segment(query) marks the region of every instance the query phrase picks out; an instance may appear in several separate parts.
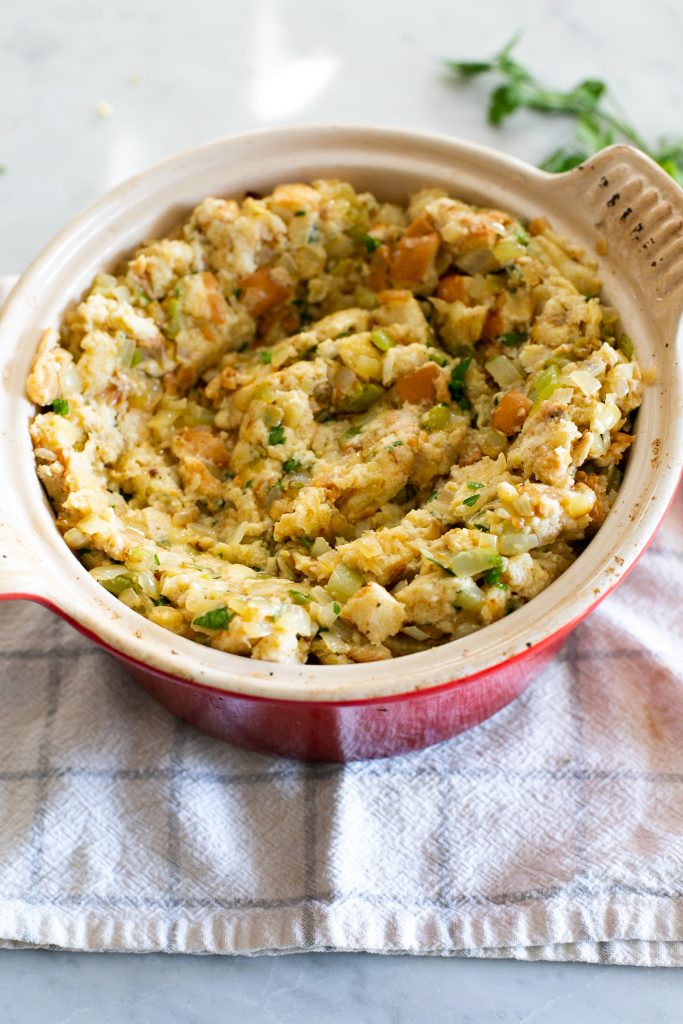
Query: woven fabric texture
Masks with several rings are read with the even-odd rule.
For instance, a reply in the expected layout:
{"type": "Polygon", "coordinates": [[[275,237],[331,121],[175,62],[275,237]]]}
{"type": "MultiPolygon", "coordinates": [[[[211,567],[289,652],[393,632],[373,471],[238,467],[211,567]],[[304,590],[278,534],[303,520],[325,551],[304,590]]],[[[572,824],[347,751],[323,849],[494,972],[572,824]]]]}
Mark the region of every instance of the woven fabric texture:
{"type": "Polygon", "coordinates": [[[681,495],[652,546],[626,582],[571,635],[560,655],[522,697],[485,724],[437,747],[409,756],[345,766],[305,765],[239,751],[176,721],[135,685],[117,663],[40,606],[16,602],[0,606],[0,943],[92,950],[246,953],[331,949],[648,964],[683,965],[683,609],[680,580],[683,564],[683,499],[681,495]]]}

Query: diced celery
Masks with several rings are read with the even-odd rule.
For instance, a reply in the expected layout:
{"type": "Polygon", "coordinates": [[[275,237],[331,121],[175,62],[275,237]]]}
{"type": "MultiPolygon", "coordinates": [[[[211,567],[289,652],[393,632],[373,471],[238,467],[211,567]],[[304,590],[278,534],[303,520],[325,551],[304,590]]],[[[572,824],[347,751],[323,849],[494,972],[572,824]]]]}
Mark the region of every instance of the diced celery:
{"type": "Polygon", "coordinates": [[[550,365],[538,374],[535,381],[535,401],[539,403],[548,399],[553,393],[559,385],[559,377],[556,365],[550,365]]]}
{"type": "Polygon", "coordinates": [[[444,429],[449,423],[451,419],[451,411],[447,404],[441,403],[434,406],[427,411],[421,421],[421,426],[428,432],[432,432],[444,429]]]}
{"type": "Polygon", "coordinates": [[[104,588],[113,595],[118,596],[126,590],[133,587],[133,582],[130,576],[122,574],[112,578],[98,580],[104,588]]]}
{"type": "Polygon", "coordinates": [[[165,332],[170,338],[176,338],[182,328],[181,303],[179,298],[175,297],[171,297],[165,303],[165,309],[167,320],[165,332]]]}
{"type": "Polygon", "coordinates": [[[371,383],[356,384],[347,395],[345,399],[344,405],[347,410],[351,412],[365,412],[381,398],[384,393],[384,389],[380,385],[371,383]]]}
{"type": "Polygon", "coordinates": [[[622,334],[618,344],[620,350],[625,355],[627,359],[632,360],[634,353],[634,347],[631,338],[626,334],[622,334]]]}
{"type": "Polygon", "coordinates": [[[364,582],[362,575],[356,570],[348,566],[344,563],[340,562],[331,574],[328,584],[325,588],[332,598],[343,604],[359,590],[363,586],[364,582]]]}
{"type": "Polygon", "coordinates": [[[450,562],[450,568],[457,577],[472,577],[494,567],[499,560],[495,552],[481,548],[461,551],[454,555],[450,562]]]}
{"type": "Polygon", "coordinates": [[[370,340],[377,349],[384,352],[395,346],[396,342],[388,332],[382,329],[376,329],[371,332],[370,340]]]}

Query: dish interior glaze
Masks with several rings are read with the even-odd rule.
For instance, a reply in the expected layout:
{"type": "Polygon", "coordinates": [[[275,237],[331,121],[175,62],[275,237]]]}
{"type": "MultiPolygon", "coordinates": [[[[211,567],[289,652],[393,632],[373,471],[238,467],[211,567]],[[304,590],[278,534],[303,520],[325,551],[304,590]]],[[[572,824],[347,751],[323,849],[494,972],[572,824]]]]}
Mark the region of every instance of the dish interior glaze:
{"type": "Polygon", "coordinates": [[[603,301],[594,262],[541,218],[525,224],[508,212],[471,206],[436,189],[419,190],[403,205],[382,202],[342,181],[281,184],[269,196],[204,200],[171,235],[144,244],[112,274],[98,274],[84,299],[43,336],[26,390],[40,410],[30,424],[37,468],[66,542],[100,584],[131,608],[171,631],[220,650],[269,661],[338,664],[376,661],[424,650],[467,635],[517,610],[566,570],[601,524],[615,499],[642,389],[641,373],[615,309],[603,301]]]}

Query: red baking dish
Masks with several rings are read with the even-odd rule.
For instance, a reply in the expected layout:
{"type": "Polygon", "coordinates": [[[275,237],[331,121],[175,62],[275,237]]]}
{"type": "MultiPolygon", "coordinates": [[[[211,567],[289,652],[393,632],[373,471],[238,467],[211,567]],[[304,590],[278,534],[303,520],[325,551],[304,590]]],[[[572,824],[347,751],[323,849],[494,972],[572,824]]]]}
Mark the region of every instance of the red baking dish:
{"type": "Polygon", "coordinates": [[[348,126],[277,129],[221,140],[174,157],[114,189],[67,226],[22,275],[0,313],[0,359],[4,400],[0,404],[0,462],[4,483],[0,500],[0,599],[33,599],[51,608],[124,663],[141,685],[174,713],[211,734],[250,749],[304,759],[340,761],[397,754],[439,742],[483,721],[519,695],[552,657],[567,634],[624,577],[655,534],[676,489],[683,457],[683,386],[678,331],[683,299],[683,193],[660,168],[631,147],[614,146],[570,173],[554,176],[470,143],[409,132],[348,126]],[[36,476],[28,428],[33,410],[23,390],[39,337],[86,288],[97,271],[112,264],[141,241],[166,230],[203,197],[267,189],[281,181],[342,177],[387,199],[401,199],[417,187],[436,185],[468,200],[506,208],[524,217],[540,216],[597,255],[607,298],[619,309],[642,365],[657,370],[638,416],[637,437],[617,500],[602,528],[570,569],[525,607],[474,634],[425,652],[386,662],[344,666],[277,664],[230,655],[176,636],[135,613],[98,586],[63,542],[36,476]]]}

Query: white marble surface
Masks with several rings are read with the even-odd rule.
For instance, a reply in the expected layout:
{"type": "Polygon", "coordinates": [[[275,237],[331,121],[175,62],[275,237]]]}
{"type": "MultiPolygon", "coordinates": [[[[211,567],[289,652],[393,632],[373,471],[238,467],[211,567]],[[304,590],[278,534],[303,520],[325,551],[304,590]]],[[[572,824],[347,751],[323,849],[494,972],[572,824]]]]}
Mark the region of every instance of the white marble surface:
{"type": "MultiPolygon", "coordinates": [[[[634,119],[649,133],[683,131],[678,117],[683,73],[680,58],[683,12],[676,0],[652,0],[646,5],[629,0],[491,0],[477,5],[456,0],[353,0],[334,5],[317,0],[253,0],[248,4],[217,0],[192,5],[180,0],[120,0],[107,6],[80,0],[36,0],[30,5],[3,2],[0,21],[0,165],[0,274],[19,271],[66,220],[112,184],[176,150],[237,130],[293,121],[375,122],[453,133],[495,145],[534,161],[567,137],[566,125],[519,114],[502,132],[487,127],[482,116],[484,85],[455,90],[438,68],[444,56],[478,56],[501,45],[519,28],[526,29],[519,53],[545,77],[562,85],[591,74],[607,78],[634,119]],[[97,112],[103,102],[112,108],[108,118],[97,112]]],[[[382,1024],[466,1022],[667,1022],[680,1020],[680,974],[676,971],[537,964],[317,955],[246,960],[78,955],[13,950],[0,953],[0,1019],[4,1022],[203,1022],[220,1021],[382,1024]]]]}

